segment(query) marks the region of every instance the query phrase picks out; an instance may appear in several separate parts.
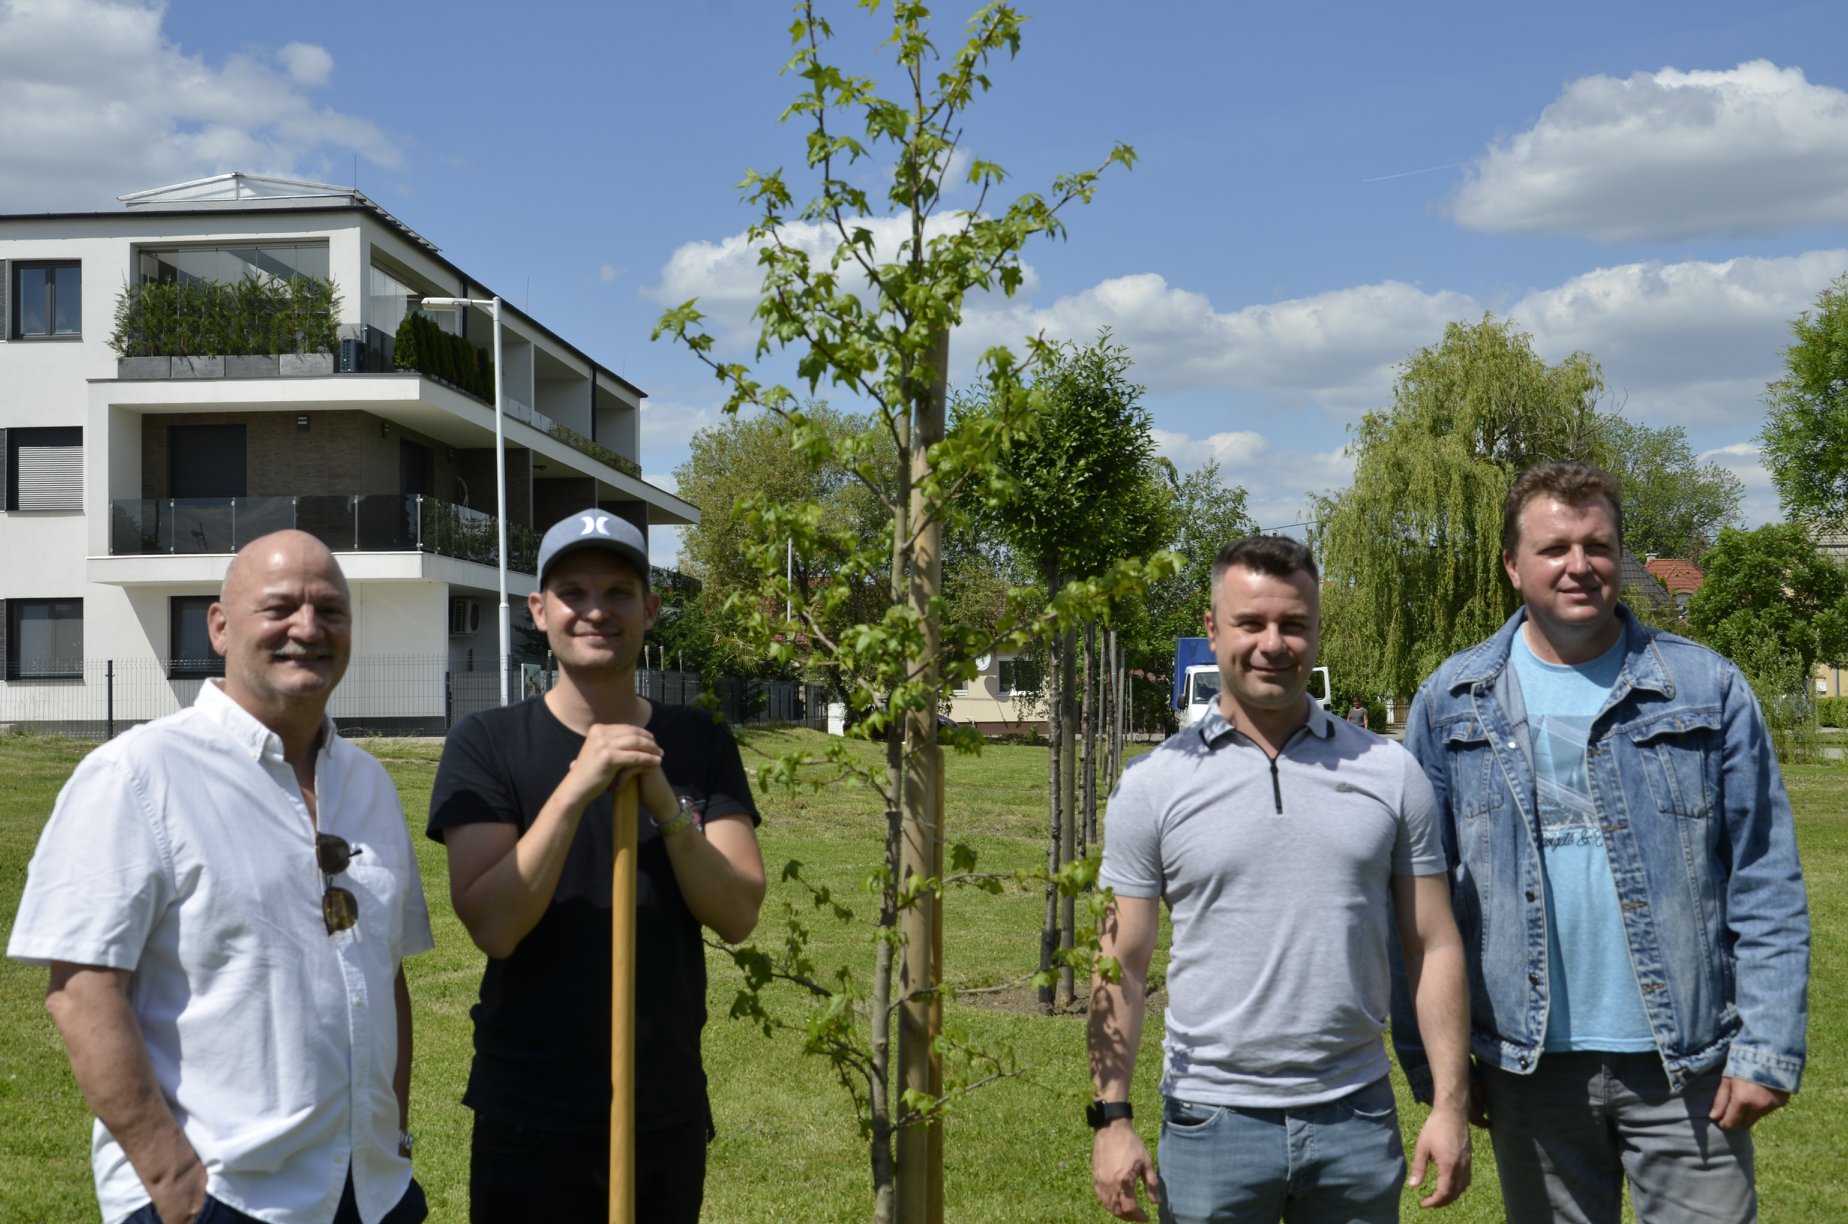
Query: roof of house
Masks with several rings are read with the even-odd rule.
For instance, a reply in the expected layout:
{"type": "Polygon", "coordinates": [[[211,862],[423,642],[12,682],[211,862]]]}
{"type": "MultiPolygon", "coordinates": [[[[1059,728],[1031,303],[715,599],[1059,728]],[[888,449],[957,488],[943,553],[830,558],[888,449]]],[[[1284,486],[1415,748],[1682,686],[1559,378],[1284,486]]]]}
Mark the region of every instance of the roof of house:
{"type": "Polygon", "coordinates": [[[1656,577],[1669,592],[1676,594],[1683,592],[1693,593],[1701,589],[1704,582],[1704,572],[1690,561],[1678,558],[1655,558],[1645,562],[1645,569],[1656,577]]]}
{"type": "Polygon", "coordinates": [[[1667,588],[1645,568],[1642,562],[1627,547],[1622,550],[1619,588],[1626,593],[1635,591],[1633,598],[1639,598],[1654,604],[1666,604],[1673,601],[1667,588]]]}
{"type": "Polygon", "coordinates": [[[218,207],[239,209],[343,206],[367,209],[434,254],[441,250],[356,188],[282,177],[229,172],[185,182],[131,193],[116,198],[129,209],[153,211],[193,211],[218,207]]]}

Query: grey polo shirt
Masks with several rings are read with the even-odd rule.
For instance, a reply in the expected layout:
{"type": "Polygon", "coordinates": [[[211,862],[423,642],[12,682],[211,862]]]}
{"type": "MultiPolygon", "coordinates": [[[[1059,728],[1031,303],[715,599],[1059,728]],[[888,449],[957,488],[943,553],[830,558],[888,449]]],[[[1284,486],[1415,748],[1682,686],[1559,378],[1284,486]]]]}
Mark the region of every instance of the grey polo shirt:
{"type": "Polygon", "coordinates": [[[1284,1108],[1336,1100],[1388,1073],[1382,1036],[1389,1010],[1389,877],[1440,874],[1445,870],[1432,790],[1414,759],[1398,744],[1335,718],[1313,702],[1309,719],[1274,760],[1212,708],[1204,719],[1130,764],[1108,802],[1101,881],[1121,896],[1165,899],[1173,918],[1162,1092],[1181,1099],[1249,1108],[1284,1108]]]}

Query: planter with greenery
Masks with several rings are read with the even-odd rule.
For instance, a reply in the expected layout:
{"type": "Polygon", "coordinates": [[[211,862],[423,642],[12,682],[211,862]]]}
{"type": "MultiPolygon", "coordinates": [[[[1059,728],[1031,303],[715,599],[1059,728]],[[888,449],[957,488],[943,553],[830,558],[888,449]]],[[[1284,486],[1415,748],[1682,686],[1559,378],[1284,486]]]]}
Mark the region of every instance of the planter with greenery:
{"type": "Polygon", "coordinates": [[[394,339],[393,364],[397,369],[412,370],[446,383],[484,402],[492,402],[495,372],[493,362],[489,354],[463,338],[448,333],[425,315],[409,312],[399,325],[394,339]]]}
{"type": "MultiPolygon", "coordinates": [[[[311,358],[304,372],[332,372],[340,297],[332,280],[306,277],[283,281],[248,277],[236,282],[156,282],[125,286],[118,298],[110,344],[123,360],[119,371],[123,377],[161,377],[159,362],[168,358],[168,372],[177,377],[224,376],[232,372],[231,358],[294,356],[311,358]]],[[[258,376],[281,371],[264,362],[238,361],[236,376],[258,376]]]]}

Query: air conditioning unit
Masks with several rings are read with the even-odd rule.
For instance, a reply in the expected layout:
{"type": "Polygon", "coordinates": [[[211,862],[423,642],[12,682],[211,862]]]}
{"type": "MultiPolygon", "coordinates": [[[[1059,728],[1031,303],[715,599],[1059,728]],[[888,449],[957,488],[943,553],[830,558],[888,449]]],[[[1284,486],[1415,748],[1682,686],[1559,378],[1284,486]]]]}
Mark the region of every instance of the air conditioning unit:
{"type": "Polygon", "coordinates": [[[461,597],[455,597],[450,600],[449,631],[450,636],[471,636],[479,631],[481,617],[481,608],[478,600],[461,597]]]}

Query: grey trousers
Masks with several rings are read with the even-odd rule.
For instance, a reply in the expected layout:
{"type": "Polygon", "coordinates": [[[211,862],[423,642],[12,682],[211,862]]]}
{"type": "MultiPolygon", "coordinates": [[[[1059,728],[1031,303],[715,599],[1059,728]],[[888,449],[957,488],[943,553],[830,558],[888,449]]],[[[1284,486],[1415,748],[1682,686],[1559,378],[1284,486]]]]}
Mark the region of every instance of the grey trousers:
{"type": "Polygon", "coordinates": [[[1680,1094],[1672,1091],[1657,1055],[1553,1051],[1544,1055],[1533,1075],[1519,1075],[1484,1066],[1480,1068],[1507,1219],[1513,1224],[1618,1224],[1626,1179],[1639,1224],[1703,1221],[1746,1224],[1758,1218],[1750,1131],[1725,1131],[1707,1119],[1722,1077],[1718,1068],[1690,1082],[1680,1094]]]}

